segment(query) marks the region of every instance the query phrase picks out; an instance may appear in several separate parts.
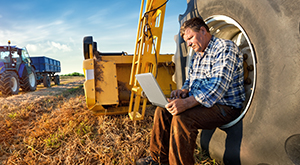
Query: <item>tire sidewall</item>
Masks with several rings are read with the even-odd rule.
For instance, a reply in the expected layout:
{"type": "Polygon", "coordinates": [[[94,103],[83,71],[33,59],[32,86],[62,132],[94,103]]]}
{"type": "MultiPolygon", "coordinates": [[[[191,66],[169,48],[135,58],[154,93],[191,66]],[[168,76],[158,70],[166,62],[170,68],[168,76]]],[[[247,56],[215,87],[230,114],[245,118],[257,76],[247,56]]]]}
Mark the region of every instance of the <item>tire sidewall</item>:
{"type": "MultiPolygon", "coordinates": [[[[286,1],[284,4],[277,1],[259,1],[237,0],[228,0],[224,1],[214,0],[194,0],[194,7],[197,11],[193,10],[187,11],[183,16],[181,23],[192,17],[200,16],[205,19],[214,15],[223,15],[232,18],[242,26],[250,40],[255,51],[257,64],[256,85],[254,96],[249,109],[243,120],[243,138],[242,149],[248,148],[246,150],[242,150],[241,157],[250,164],[263,162],[289,164],[290,162],[285,153],[283,148],[267,152],[272,148],[276,148],[278,145],[283,146],[286,138],[290,136],[291,132],[295,133],[300,131],[295,127],[296,123],[300,124],[299,120],[294,117],[300,115],[298,101],[296,98],[300,98],[299,86],[300,78],[299,74],[300,64],[299,56],[300,52],[299,45],[300,41],[299,32],[299,10],[295,10],[295,5],[300,3],[298,0],[294,0],[286,1]],[[281,162],[276,162],[276,155],[281,155],[281,162]]],[[[220,150],[221,142],[215,142],[222,140],[220,132],[213,141],[218,145],[210,144],[215,148],[213,152],[221,154],[220,150]]]]}
{"type": "Polygon", "coordinates": [[[1,87],[0,88],[3,95],[7,95],[7,96],[11,95],[15,95],[19,93],[20,84],[19,81],[18,76],[15,72],[11,71],[7,71],[3,73],[0,76],[1,87]],[[13,88],[15,85],[15,90],[13,90],[13,88]],[[13,80],[15,81],[12,81],[13,80]],[[13,84],[14,83],[16,84],[13,84]]]}
{"type": "Polygon", "coordinates": [[[19,90],[19,81],[17,76],[13,75],[11,77],[11,88],[12,94],[18,94],[19,90]]]}
{"type": "Polygon", "coordinates": [[[32,73],[28,75],[29,81],[28,79],[29,83],[30,91],[35,91],[37,87],[37,78],[35,77],[37,77],[34,69],[32,67],[32,73]]]}
{"type": "Polygon", "coordinates": [[[22,76],[22,78],[20,80],[21,87],[23,91],[35,91],[37,87],[37,79],[35,71],[33,67],[31,67],[31,71],[33,72],[30,74],[29,75],[27,69],[24,69],[22,76]],[[35,77],[29,77],[33,75],[35,77]],[[34,81],[36,82],[31,82],[34,81]]]}
{"type": "Polygon", "coordinates": [[[54,78],[55,85],[60,85],[60,82],[59,75],[55,75],[55,80],[54,78]]]}
{"type": "Polygon", "coordinates": [[[44,87],[51,87],[51,83],[50,78],[48,75],[44,75],[43,78],[43,83],[44,87]]]}
{"type": "Polygon", "coordinates": [[[18,94],[19,92],[20,85],[18,75],[14,72],[10,72],[11,76],[11,85],[10,83],[11,89],[11,93],[14,95],[18,94]]]}

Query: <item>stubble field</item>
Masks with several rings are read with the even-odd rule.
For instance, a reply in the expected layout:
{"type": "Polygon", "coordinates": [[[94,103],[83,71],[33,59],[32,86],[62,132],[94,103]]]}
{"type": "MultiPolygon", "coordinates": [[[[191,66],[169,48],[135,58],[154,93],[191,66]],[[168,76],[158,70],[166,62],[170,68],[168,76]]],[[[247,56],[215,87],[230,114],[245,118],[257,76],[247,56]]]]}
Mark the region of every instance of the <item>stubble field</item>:
{"type": "MultiPolygon", "coordinates": [[[[135,160],[149,155],[149,143],[155,106],[146,112],[145,120],[139,121],[131,121],[128,115],[104,116],[94,116],[86,107],[83,85],[84,77],[61,77],[61,85],[56,86],[52,84],[52,88],[45,88],[39,84],[37,91],[25,93],[21,91],[19,95],[4,97],[0,93],[0,164],[15,164],[19,165],[36,164],[49,164],[51,165],[64,164],[135,164],[135,160]]],[[[195,149],[195,154],[196,164],[217,164],[202,153],[199,149],[195,149]]]]}

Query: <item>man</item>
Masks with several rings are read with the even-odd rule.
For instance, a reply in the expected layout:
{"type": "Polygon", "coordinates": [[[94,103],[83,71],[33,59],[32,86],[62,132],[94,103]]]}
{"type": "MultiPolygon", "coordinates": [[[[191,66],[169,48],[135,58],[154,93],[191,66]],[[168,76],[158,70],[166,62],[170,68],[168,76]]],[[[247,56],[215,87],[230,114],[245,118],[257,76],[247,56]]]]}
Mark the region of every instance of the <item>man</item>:
{"type": "Polygon", "coordinates": [[[201,18],[193,18],[183,23],[180,30],[180,34],[187,44],[196,52],[190,62],[187,78],[182,88],[171,92],[171,99],[168,99],[169,103],[163,108],[158,107],[155,112],[154,121],[150,144],[150,148],[151,156],[138,160],[136,164],[169,164],[173,165],[178,164],[190,165],[194,164],[194,159],[193,155],[196,144],[196,138],[198,133],[198,129],[213,129],[228,123],[238,117],[242,108],[242,104],[245,99],[243,68],[243,57],[239,49],[232,41],[219,39],[209,33],[209,28],[201,18]]]}

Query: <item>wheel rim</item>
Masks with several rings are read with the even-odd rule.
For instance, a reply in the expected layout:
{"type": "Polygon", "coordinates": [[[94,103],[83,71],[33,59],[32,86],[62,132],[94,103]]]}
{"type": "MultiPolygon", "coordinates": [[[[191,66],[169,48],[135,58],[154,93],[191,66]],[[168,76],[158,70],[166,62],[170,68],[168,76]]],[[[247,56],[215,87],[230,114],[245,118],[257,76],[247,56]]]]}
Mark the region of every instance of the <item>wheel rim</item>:
{"type": "Polygon", "coordinates": [[[34,73],[31,73],[29,76],[29,83],[31,87],[34,87],[35,85],[35,77],[34,73]]]}
{"type": "Polygon", "coordinates": [[[12,83],[12,87],[11,88],[14,93],[17,89],[18,85],[17,86],[17,81],[15,77],[12,77],[11,80],[12,83]]]}
{"type": "Polygon", "coordinates": [[[212,34],[219,38],[228,39],[233,41],[237,44],[244,55],[244,67],[245,85],[246,99],[243,105],[244,109],[239,117],[231,122],[219,128],[227,128],[232,126],[242,119],[248,110],[252,101],[255,89],[256,83],[256,63],[254,50],[252,46],[251,42],[247,34],[240,24],[231,18],[227,16],[221,15],[213,15],[215,16],[208,17],[205,21],[210,29],[211,33],[212,34]]]}

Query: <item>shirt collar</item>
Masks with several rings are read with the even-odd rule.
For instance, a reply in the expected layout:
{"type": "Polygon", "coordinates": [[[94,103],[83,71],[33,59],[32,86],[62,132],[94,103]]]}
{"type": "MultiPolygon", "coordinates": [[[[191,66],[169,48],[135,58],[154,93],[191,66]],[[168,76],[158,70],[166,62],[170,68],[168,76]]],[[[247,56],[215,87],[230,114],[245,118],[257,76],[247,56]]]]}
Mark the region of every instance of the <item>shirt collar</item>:
{"type": "Polygon", "coordinates": [[[203,58],[207,53],[210,48],[211,50],[211,48],[214,44],[216,38],[213,34],[210,40],[208,45],[204,51],[205,52],[198,52],[194,53],[197,55],[195,56],[200,56],[200,58],[203,58]]]}
{"type": "Polygon", "coordinates": [[[196,52],[196,56],[200,56],[201,59],[204,55],[204,52],[196,52]]]}
{"type": "Polygon", "coordinates": [[[205,55],[209,49],[211,49],[214,44],[216,38],[213,34],[209,42],[209,43],[206,48],[204,52],[205,55]]]}

